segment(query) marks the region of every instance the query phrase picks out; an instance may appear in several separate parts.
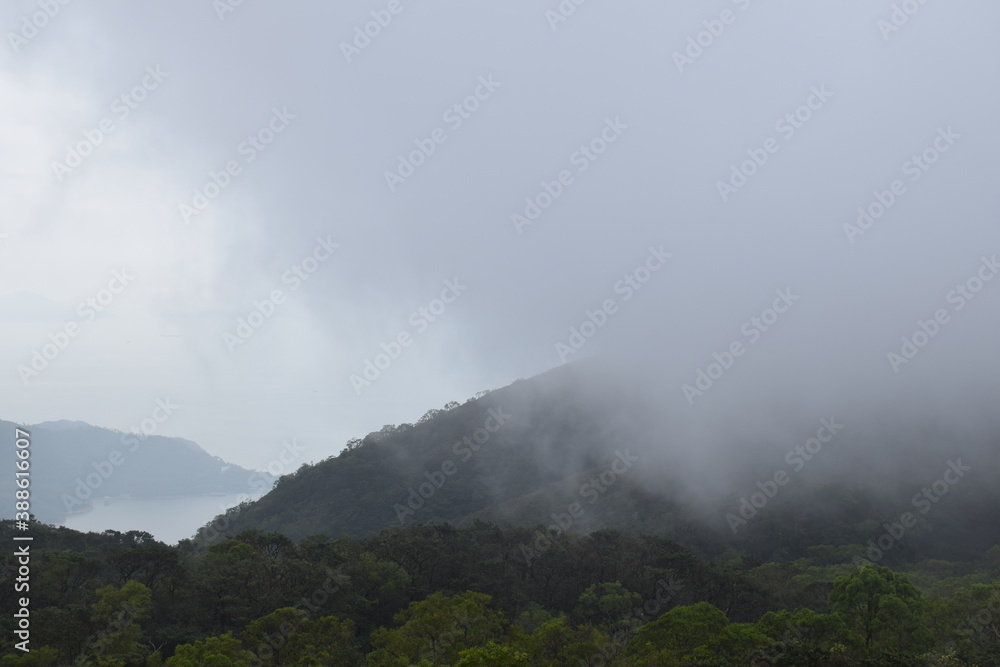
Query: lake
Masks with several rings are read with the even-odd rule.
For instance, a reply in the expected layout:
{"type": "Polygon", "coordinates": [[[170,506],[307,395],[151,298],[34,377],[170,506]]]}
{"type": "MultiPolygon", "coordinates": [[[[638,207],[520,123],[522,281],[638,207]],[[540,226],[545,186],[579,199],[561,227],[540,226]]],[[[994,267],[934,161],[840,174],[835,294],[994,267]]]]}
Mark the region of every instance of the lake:
{"type": "Polygon", "coordinates": [[[228,494],[223,496],[202,496],[175,498],[143,499],[111,498],[106,505],[104,500],[95,501],[93,510],[85,513],[69,516],[62,525],[83,532],[100,532],[111,529],[123,532],[130,530],[141,530],[151,533],[157,540],[174,545],[181,539],[193,537],[197,530],[226,509],[237,504],[240,499],[246,499],[246,494],[228,494]]]}

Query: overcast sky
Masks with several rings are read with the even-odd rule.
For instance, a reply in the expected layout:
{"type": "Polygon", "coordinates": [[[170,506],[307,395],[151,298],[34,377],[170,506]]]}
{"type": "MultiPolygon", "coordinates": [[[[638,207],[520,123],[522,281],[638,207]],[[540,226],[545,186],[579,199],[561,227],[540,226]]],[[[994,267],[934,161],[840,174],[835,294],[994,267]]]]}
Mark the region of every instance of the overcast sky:
{"type": "Polygon", "coordinates": [[[349,3],[241,1],[9,2],[0,9],[5,38],[0,57],[0,189],[0,418],[27,423],[67,418],[120,429],[136,428],[167,397],[179,406],[157,432],[193,439],[212,453],[249,467],[264,467],[294,437],[313,461],[336,453],[348,439],[579,358],[625,351],[659,373],[664,410],[701,419],[724,418],[731,406],[766,395],[876,403],[914,394],[983,396],[996,385],[1000,294],[996,183],[1000,5],[982,0],[919,3],[914,0],[631,2],[401,0],[349,3]],[[719,376],[699,390],[699,370],[719,376]]]}

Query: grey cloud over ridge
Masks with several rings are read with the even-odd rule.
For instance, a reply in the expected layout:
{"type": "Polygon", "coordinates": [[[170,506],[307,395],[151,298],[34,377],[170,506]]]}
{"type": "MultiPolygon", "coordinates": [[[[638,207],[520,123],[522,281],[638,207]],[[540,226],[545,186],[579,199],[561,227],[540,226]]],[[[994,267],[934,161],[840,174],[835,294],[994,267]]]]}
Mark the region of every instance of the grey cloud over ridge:
{"type": "MultiPolygon", "coordinates": [[[[1000,282],[989,283],[960,309],[947,296],[1000,249],[995,196],[999,46],[992,33],[1000,8],[981,0],[924,4],[896,30],[883,34],[894,2],[662,4],[587,2],[553,28],[545,14],[560,3],[401,2],[399,12],[347,62],[343,48],[390,4],[242,3],[220,17],[211,3],[159,2],[138,5],[69,3],[16,54],[8,43],[0,59],[0,87],[10,100],[3,117],[5,215],[0,253],[3,293],[29,290],[59,303],[79,303],[122,265],[135,271],[136,281],[110,308],[116,321],[86,333],[28,388],[14,370],[45,342],[47,330],[7,330],[0,345],[8,419],[78,419],[121,428],[165,392],[191,408],[168,426],[224,458],[252,467],[270,459],[283,438],[296,434],[317,458],[337,451],[346,439],[561,364],[557,346],[609,298],[618,308],[571,358],[620,354],[622,372],[642,371],[666,409],[695,421],[732,417],[748,402],[893,403],[996,391],[995,338],[1000,282]],[[747,352],[692,406],[680,390],[736,340],[747,352]],[[942,307],[951,318],[911,361],[894,371],[886,357],[942,307]],[[116,128],[60,183],[51,167],[106,117],[116,128]],[[232,354],[222,338],[277,288],[287,298],[232,354]],[[753,343],[741,327],[770,307],[778,289],[791,289],[800,299],[753,343]],[[350,383],[401,332],[413,339],[359,396],[350,383]],[[641,267],[652,245],[669,251],[671,259],[626,300],[618,283],[641,267]],[[899,180],[906,189],[852,244],[845,228],[899,180]],[[240,169],[187,225],[179,210],[223,172],[232,160],[240,169]],[[412,318],[456,278],[468,288],[423,330],[412,318]],[[341,247],[293,290],[289,275],[327,235],[341,247]],[[152,66],[168,74],[124,119],[114,109],[152,66]],[[431,138],[435,148],[392,192],[385,177],[431,138]],[[718,187],[763,149],[768,155],[724,202],[718,187]],[[912,163],[948,129],[959,137],[924,170],[912,163]],[[544,192],[553,202],[519,232],[513,220],[544,192]],[[280,132],[265,132],[276,109],[293,116],[280,132]],[[690,39],[708,45],[678,71],[690,39]],[[820,88],[831,93],[819,108],[799,111],[820,88]],[[601,138],[609,120],[625,126],[613,142],[601,138]],[[489,77],[500,86],[474,96],[489,77]],[[573,180],[551,195],[566,170],[573,180]]],[[[13,2],[1,14],[10,31],[39,8],[35,2],[13,2]]]]}

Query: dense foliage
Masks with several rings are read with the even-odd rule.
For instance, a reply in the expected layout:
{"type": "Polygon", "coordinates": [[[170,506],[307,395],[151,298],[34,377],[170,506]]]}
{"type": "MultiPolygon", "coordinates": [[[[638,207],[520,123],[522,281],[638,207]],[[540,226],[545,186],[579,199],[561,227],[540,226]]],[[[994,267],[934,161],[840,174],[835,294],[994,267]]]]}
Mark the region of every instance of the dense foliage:
{"type": "MultiPolygon", "coordinates": [[[[1,665],[452,665],[1000,665],[1000,546],[975,563],[922,562],[902,571],[853,559],[854,549],[816,546],[809,557],[782,563],[757,562],[732,552],[711,562],[665,539],[601,530],[587,536],[478,523],[461,530],[449,525],[416,525],[366,538],[313,536],[297,543],[280,534],[248,531],[208,545],[194,540],[168,547],[143,532],[88,534],[38,524],[32,562],[32,651],[23,656],[11,646],[14,595],[10,581],[17,565],[9,554],[2,563],[8,584],[0,587],[5,642],[1,665]]],[[[9,540],[13,526],[4,521],[0,536],[9,540]]]]}

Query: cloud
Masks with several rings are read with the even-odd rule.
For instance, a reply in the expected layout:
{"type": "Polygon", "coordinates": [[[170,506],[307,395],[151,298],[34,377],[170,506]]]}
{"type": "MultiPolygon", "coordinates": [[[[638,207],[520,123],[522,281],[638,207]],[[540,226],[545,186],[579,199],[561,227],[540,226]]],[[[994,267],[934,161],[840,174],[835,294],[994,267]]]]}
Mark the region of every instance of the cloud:
{"type": "MultiPolygon", "coordinates": [[[[128,327],[97,332],[48,374],[36,393],[23,393],[10,369],[11,413],[27,421],[78,418],[120,428],[164,390],[203,409],[170,426],[222,456],[249,466],[271,459],[292,423],[317,438],[308,451],[319,458],[384,423],[412,421],[429,408],[559,365],[557,347],[644,259],[650,246],[668,248],[671,262],[586,343],[579,356],[629,353],[621,372],[637,365],[664,371],[650,386],[672,410],[690,409],[681,390],[786,288],[802,295],[794,310],[764,333],[693,410],[732,416],[746,396],[858,397],[887,402],[924,387],[992,386],[997,295],[985,290],[897,377],[885,356],[1000,244],[992,186],[997,147],[995,62],[1000,48],[987,32],[1000,9],[983,1],[964,8],[928,4],[884,41],[878,25],[892,10],[858,0],[827,6],[724,2],[734,19],[719,30],[720,11],[693,6],[588,3],[551,29],[558,3],[409,3],[384,26],[366,28],[380,9],[302,1],[288,4],[243,3],[220,18],[210,4],[109,7],[71,2],[18,53],[4,52],[0,90],[10,102],[0,123],[4,180],[0,279],[6,291],[30,291],[57,302],[78,303],[123,265],[137,274],[135,286],[110,309],[128,327]],[[456,277],[469,287],[360,397],[349,380],[456,277]],[[222,337],[276,289],[287,291],[287,303],[232,355],[222,337]],[[897,178],[906,181],[906,193],[852,246],[843,230],[897,178]],[[282,277],[327,234],[344,249],[293,293],[282,277]],[[115,127],[79,166],[59,182],[51,167],[107,118],[115,127]],[[903,166],[934,142],[943,126],[963,137],[916,179],[903,166]],[[573,179],[520,235],[511,220],[565,173],[573,179]],[[179,207],[215,190],[219,191],[187,225],[179,207]],[[723,202],[718,183],[732,180],[734,166],[747,180],[723,202]],[[680,72],[674,55],[690,48],[689,39],[705,43],[680,72]],[[59,383],[89,386],[88,396],[55,397],[59,383]],[[399,173],[402,158],[414,171],[391,192],[385,173],[399,173]],[[628,126],[613,143],[601,138],[609,118],[628,126]],[[276,109],[295,116],[280,133],[269,127],[276,109]],[[831,91],[821,108],[800,112],[817,90],[831,91]],[[137,101],[151,68],[167,75],[137,101]],[[767,162],[744,167],[768,145],[767,162]],[[120,118],[122,96],[137,104],[120,118]],[[342,43],[358,49],[347,62],[342,43]]],[[[0,345],[0,368],[14,369],[45,337],[13,335],[0,345]]],[[[38,6],[26,1],[5,8],[6,25],[16,26],[38,6]]]]}

